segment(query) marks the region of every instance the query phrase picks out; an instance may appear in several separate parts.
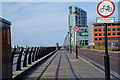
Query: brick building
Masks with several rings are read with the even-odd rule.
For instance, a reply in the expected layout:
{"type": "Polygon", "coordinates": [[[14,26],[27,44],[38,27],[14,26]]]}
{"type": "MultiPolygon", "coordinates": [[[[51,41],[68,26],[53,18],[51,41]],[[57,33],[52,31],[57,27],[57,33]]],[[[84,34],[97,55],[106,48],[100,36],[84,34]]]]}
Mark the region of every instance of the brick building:
{"type": "MultiPolygon", "coordinates": [[[[120,44],[120,23],[109,23],[107,28],[108,30],[107,34],[108,32],[108,45],[115,44],[120,44]]],[[[105,36],[104,31],[104,24],[100,24],[97,23],[93,24],[93,36],[95,45],[104,45],[104,34],[105,36]]]]}

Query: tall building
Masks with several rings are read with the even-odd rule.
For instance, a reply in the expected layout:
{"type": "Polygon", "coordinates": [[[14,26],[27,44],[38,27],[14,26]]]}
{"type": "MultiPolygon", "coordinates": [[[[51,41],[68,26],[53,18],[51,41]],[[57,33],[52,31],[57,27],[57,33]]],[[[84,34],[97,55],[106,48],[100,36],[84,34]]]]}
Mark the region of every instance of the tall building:
{"type": "MultiPolygon", "coordinates": [[[[108,32],[108,45],[116,44],[120,44],[120,23],[109,23],[107,29],[108,29],[107,34],[108,32]]],[[[105,42],[104,37],[105,33],[104,32],[104,25],[99,23],[100,24],[97,23],[92,25],[95,27],[93,27],[94,33],[93,32],[94,38],[94,43],[97,45],[104,45],[104,40],[105,42]]]]}
{"type": "Polygon", "coordinates": [[[69,9],[69,28],[72,28],[70,29],[71,31],[71,38],[72,42],[71,42],[73,47],[74,45],[75,47],[76,42],[75,41],[75,35],[76,35],[74,31],[74,26],[79,26],[80,27],[80,31],[77,32],[78,39],[77,37],[77,39],[79,46],[83,46],[88,45],[88,33],[87,18],[87,12],[80,8],[75,6],[70,6],[69,9]]]}

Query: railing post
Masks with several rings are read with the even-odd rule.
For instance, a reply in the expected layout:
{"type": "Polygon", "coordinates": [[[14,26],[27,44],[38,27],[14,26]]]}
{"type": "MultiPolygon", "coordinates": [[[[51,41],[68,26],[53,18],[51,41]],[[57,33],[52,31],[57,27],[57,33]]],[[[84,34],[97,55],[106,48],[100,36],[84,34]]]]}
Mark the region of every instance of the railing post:
{"type": "Polygon", "coordinates": [[[35,61],[37,61],[37,59],[39,47],[37,47],[35,58],[35,61]]]}
{"type": "Polygon", "coordinates": [[[40,59],[42,57],[43,49],[43,47],[41,47],[39,57],[40,59]]]}
{"type": "Polygon", "coordinates": [[[32,62],[36,61],[35,60],[35,58],[36,48],[35,46],[32,57],[32,62]]]}
{"type": "Polygon", "coordinates": [[[28,60],[28,64],[32,64],[31,55],[33,51],[33,47],[32,47],[29,54],[28,60]]]}
{"type": "Polygon", "coordinates": [[[22,54],[24,50],[24,48],[22,48],[19,54],[19,56],[17,62],[16,70],[21,70],[21,64],[22,54]]]}
{"type": "Polygon", "coordinates": [[[40,51],[40,46],[38,49],[38,54],[37,59],[39,59],[40,51]]]}
{"type": "Polygon", "coordinates": [[[23,67],[27,67],[27,57],[29,49],[29,46],[25,52],[24,60],[23,65],[23,67]]]}
{"type": "Polygon", "coordinates": [[[39,47],[39,50],[38,59],[40,59],[41,49],[41,47],[39,47]]]}
{"type": "Polygon", "coordinates": [[[12,65],[14,60],[14,55],[17,49],[15,47],[12,53],[12,65]]]}

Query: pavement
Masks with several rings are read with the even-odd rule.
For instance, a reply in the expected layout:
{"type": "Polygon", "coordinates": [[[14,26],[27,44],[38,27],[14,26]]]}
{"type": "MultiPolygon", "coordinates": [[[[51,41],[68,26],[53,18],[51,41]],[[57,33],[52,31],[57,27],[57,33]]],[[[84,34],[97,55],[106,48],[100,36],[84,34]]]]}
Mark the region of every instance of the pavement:
{"type": "MultiPolygon", "coordinates": [[[[86,59],[90,62],[94,63],[95,65],[98,64],[100,68],[101,67],[104,71],[104,57],[105,53],[101,51],[98,51],[86,49],[79,49],[78,54],[79,52],[79,56],[86,59]]],[[[120,64],[119,66],[120,58],[120,54],[118,53],[119,54],[115,53],[110,53],[109,51],[110,63],[110,68],[113,75],[120,78],[119,76],[120,74],[120,69],[119,71],[120,64]]]]}
{"type": "MultiPolygon", "coordinates": [[[[37,70],[33,70],[35,71],[27,77],[26,80],[45,80],[49,79],[54,80],[58,80],[62,79],[61,80],[65,79],[66,80],[71,80],[69,79],[74,80],[104,80],[104,71],[95,66],[89,62],[81,58],[82,57],[76,58],[75,55],[76,54],[70,53],[63,48],[62,49],[58,51],[52,56],[43,64],[40,66],[35,69],[37,70]]],[[[111,78],[113,78],[112,76],[111,78]]]]}

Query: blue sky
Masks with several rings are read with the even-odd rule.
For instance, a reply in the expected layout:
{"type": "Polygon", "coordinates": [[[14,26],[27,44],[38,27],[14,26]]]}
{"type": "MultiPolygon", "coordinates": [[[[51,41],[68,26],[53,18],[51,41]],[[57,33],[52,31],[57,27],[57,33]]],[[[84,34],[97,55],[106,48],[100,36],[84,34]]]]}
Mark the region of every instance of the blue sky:
{"type": "MultiPolygon", "coordinates": [[[[2,5],[2,17],[10,21],[11,21],[12,25],[11,27],[12,31],[12,44],[14,45],[19,44],[17,45],[23,46],[27,44],[29,46],[49,46],[57,44],[55,43],[57,42],[61,44],[62,45],[64,41],[65,36],[67,35],[68,29],[68,16],[69,12],[68,9],[70,5],[74,5],[83,9],[86,11],[87,11],[88,17],[88,23],[97,21],[96,20],[96,17],[100,17],[99,16],[96,11],[96,7],[98,3],[98,2],[61,2],[3,2],[2,5]]],[[[116,11],[113,16],[114,18],[115,16],[117,21],[117,8],[116,11]]],[[[117,4],[116,5],[117,7],[117,4]]]]}

